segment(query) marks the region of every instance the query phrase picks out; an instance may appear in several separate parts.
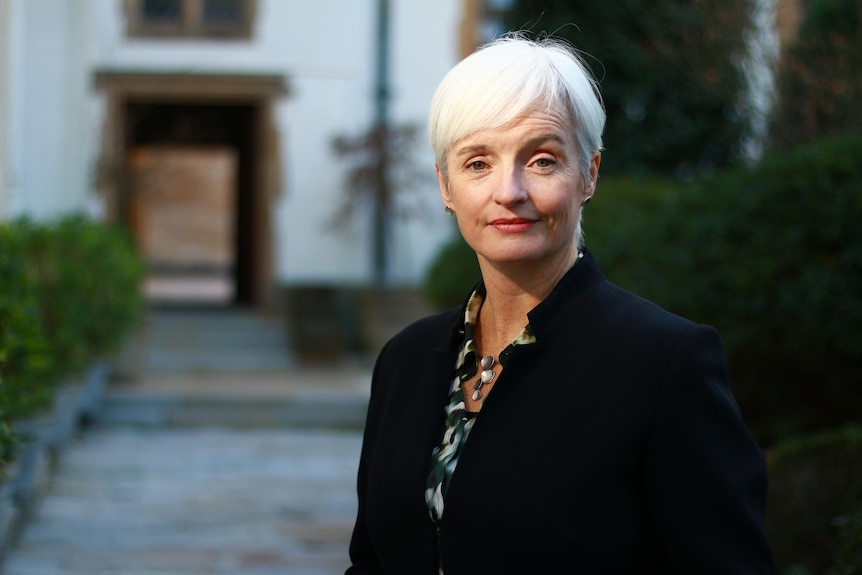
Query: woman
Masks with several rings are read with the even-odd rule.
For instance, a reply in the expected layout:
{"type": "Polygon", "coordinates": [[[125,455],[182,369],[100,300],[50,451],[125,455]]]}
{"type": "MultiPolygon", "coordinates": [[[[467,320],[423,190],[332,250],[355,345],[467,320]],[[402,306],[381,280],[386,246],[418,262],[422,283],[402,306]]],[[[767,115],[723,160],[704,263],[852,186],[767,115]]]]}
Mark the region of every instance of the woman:
{"type": "Polygon", "coordinates": [[[581,240],[581,212],[594,193],[599,169],[604,113],[596,85],[572,50],[554,41],[532,42],[514,35],[492,43],[461,62],[442,81],[431,104],[430,129],[443,204],[478,257],[482,279],[463,306],[417,322],[393,338],[381,352],[375,367],[358,479],[359,510],[350,548],[352,565],[346,573],[444,574],[759,574],[771,572],[771,556],[762,530],[766,479],[763,457],[745,428],[729,388],[722,347],[715,330],[675,316],[606,282],[581,240]]]}

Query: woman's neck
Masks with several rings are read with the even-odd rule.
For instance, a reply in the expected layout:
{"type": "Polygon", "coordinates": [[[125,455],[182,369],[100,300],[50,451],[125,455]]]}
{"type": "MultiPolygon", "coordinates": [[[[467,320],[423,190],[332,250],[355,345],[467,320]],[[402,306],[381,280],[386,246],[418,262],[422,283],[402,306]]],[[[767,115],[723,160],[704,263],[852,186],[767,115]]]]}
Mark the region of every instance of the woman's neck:
{"type": "Polygon", "coordinates": [[[495,353],[510,342],[528,323],[527,314],[549,295],[559,281],[577,261],[579,253],[575,252],[574,257],[559,261],[554,265],[536,268],[536,266],[496,265],[480,259],[480,265],[486,290],[486,296],[480,314],[478,325],[481,342],[495,349],[487,351],[495,353]]]}

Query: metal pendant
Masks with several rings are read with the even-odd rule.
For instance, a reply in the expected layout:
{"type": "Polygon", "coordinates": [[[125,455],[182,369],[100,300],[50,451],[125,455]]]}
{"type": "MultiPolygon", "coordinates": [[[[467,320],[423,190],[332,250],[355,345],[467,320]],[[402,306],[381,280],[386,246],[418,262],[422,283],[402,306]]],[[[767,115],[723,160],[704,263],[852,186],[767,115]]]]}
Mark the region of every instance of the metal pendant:
{"type": "Polygon", "coordinates": [[[492,381],[496,373],[491,369],[495,363],[495,359],[490,355],[481,357],[480,363],[482,370],[479,378],[474,384],[474,391],[471,398],[476,401],[482,397],[482,393],[481,389],[483,385],[492,381]]]}

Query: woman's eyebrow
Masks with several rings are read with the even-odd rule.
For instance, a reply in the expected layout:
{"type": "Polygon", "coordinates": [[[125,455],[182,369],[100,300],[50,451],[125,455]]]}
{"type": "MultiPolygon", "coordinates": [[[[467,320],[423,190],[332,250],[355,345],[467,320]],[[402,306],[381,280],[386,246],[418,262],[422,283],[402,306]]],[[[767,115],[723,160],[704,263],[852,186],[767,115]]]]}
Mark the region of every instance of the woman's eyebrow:
{"type": "Polygon", "coordinates": [[[566,141],[560,134],[554,133],[549,133],[533,137],[525,143],[525,147],[530,148],[539,146],[548,143],[555,143],[565,147],[566,141]]]}
{"type": "MultiPolygon", "coordinates": [[[[529,149],[541,146],[548,143],[553,143],[562,146],[566,146],[566,141],[563,136],[555,132],[548,133],[539,135],[529,139],[520,147],[529,149]]],[[[491,147],[486,144],[481,143],[477,144],[466,145],[455,149],[454,156],[458,158],[476,155],[484,155],[489,153],[491,147]]]]}
{"type": "Polygon", "coordinates": [[[490,148],[484,144],[476,144],[474,145],[469,145],[462,147],[456,149],[454,155],[457,157],[486,154],[490,148]]]}

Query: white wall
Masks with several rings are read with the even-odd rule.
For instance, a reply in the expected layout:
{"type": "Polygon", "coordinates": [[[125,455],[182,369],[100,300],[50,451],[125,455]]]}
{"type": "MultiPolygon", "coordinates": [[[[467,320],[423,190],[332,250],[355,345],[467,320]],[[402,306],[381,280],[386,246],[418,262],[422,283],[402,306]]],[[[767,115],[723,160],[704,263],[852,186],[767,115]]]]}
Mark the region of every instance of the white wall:
{"type": "Polygon", "coordinates": [[[331,149],[331,141],[336,135],[357,133],[369,124],[372,111],[373,82],[374,0],[330,0],[326,9],[312,2],[294,3],[282,32],[287,44],[280,51],[288,67],[292,89],[291,97],[283,102],[279,110],[284,167],[284,193],[276,214],[276,225],[279,241],[277,268],[280,279],[286,283],[363,282],[367,280],[369,267],[367,226],[362,221],[336,232],[328,226],[342,197],[342,168],[331,149]],[[338,15],[327,20],[320,14],[338,15]]]}
{"type": "Polygon", "coordinates": [[[79,200],[87,185],[88,173],[80,130],[83,125],[80,111],[85,105],[85,75],[75,32],[78,25],[75,4],[53,0],[10,0],[9,67],[7,71],[9,84],[9,107],[6,130],[9,149],[8,179],[11,189],[11,211],[15,213],[25,212],[39,218],[80,208],[79,200]]]}
{"type": "MultiPolygon", "coordinates": [[[[282,194],[274,214],[276,274],[281,283],[366,283],[371,277],[370,234],[367,218],[358,218],[340,234],[329,232],[326,226],[342,196],[343,167],[330,148],[335,135],[359,133],[371,126],[373,113],[376,18],[376,0],[258,0],[255,35],[251,41],[223,42],[126,39],[123,0],[0,0],[9,5],[8,123],[2,131],[7,135],[7,181],[14,182],[6,202],[12,210],[40,217],[88,208],[94,200],[91,178],[97,159],[104,102],[92,87],[92,74],[96,69],[283,74],[288,80],[290,95],[277,103],[275,114],[280,141],[282,194]]],[[[462,0],[391,0],[391,40],[392,120],[420,124],[423,128],[417,160],[428,174],[428,223],[397,223],[394,230],[396,283],[418,283],[430,258],[451,232],[451,221],[443,214],[433,177],[433,159],[424,134],[428,105],[437,82],[456,61],[462,0]]]]}
{"type": "Polygon", "coordinates": [[[455,229],[454,220],[443,211],[434,170],[434,156],[428,141],[426,129],[428,110],[435,89],[445,74],[459,59],[459,33],[462,16],[462,2],[455,0],[430,2],[410,0],[392,1],[392,68],[391,77],[393,84],[392,115],[395,122],[414,122],[421,126],[416,162],[427,171],[428,177],[422,183],[424,205],[429,220],[409,225],[399,222],[395,229],[395,279],[408,283],[421,279],[428,265],[437,252],[441,243],[449,240],[455,229]]]}
{"type": "MultiPolygon", "coordinates": [[[[337,280],[362,284],[372,280],[370,212],[357,215],[353,223],[336,232],[327,225],[343,196],[343,168],[331,149],[331,140],[338,135],[357,135],[371,126],[373,120],[376,17],[376,0],[343,0],[329,3],[339,17],[327,22],[325,30],[308,24],[319,21],[319,4],[306,3],[292,12],[297,29],[290,28],[289,64],[294,94],[283,105],[281,119],[286,157],[286,191],[276,217],[279,236],[278,272],[283,281],[290,283],[316,283],[337,280]]],[[[427,174],[426,201],[429,221],[395,221],[392,230],[392,278],[395,283],[413,284],[421,280],[429,262],[442,242],[450,238],[451,224],[443,212],[437,193],[433,158],[425,134],[428,108],[435,86],[457,59],[460,0],[421,2],[414,0],[390,1],[390,42],[391,120],[396,123],[413,123],[421,126],[417,159],[427,174]]]]}
{"type": "Polygon", "coordinates": [[[9,161],[8,130],[9,104],[9,53],[11,24],[9,18],[9,0],[0,0],[0,221],[10,216],[10,197],[11,193],[7,166],[9,161]]]}

